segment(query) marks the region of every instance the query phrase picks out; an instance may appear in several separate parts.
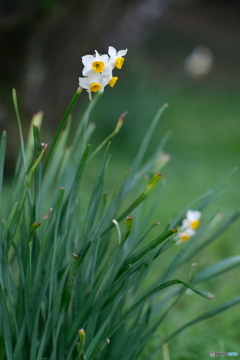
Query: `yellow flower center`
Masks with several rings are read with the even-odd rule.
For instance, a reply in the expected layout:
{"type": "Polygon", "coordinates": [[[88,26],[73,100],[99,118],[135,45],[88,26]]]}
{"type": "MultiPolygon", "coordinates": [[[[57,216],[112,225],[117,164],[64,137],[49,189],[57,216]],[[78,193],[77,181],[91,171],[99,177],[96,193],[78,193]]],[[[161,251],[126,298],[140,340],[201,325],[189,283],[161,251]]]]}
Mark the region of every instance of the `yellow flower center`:
{"type": "Polygon", "coordinates": [[[200,221],[199,220],[195,220],[191,222],[190,227],[195,230],[199,227],[200,221]]]}
{"type": "Polygon", "coordinates": [[[92,63],[92,67],[95,72],[99,73],[103,71],[105,67],[105,66],[104,62],[100,61],[95,61],[92,63]]]}
{"type": "Polygon", "coordinates": [[[185,242],[189,240],[190,236],[186,234],[181,236],[181,240],[185,242]]]}
{"type": "Polygon", "coordinates": [[[89,90],[90,88],[90,92],[95,92],[99,91],[102,87],[99,83],[93,83],[91,84],[89,90]]]}
{"type": "Polygon", "coordinates": [[[118,57],[115,64],[116,68],[121,69],[125,60],[123,57],[118,57]]]}
{"type": "Polygon", "coordinates": [[[110,87],[114,87],[118,79],[118,77],[112,77],[112,78],[109,83],[110,87]]]}

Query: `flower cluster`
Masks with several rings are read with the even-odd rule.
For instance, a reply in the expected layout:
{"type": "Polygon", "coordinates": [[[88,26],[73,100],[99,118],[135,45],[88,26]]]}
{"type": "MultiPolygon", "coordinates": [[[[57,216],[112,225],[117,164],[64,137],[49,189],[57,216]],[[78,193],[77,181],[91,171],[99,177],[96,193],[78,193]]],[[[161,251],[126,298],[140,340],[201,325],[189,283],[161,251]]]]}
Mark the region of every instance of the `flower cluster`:
{"type": "Polygon", "coordinates": [[[109,46],[108,54],[100,55],[95,49],[95,55],[86,55],[82,57],[82,61],[84,66],[82,73],[84,77],[79,77],[79,86],[87,90],[91,99],[91,92],[96,92],[98,91],[103,92],[105,86],[109,84],[112,88],[118,79],[118,77],[113,77],[112,72],[115,67],[121,69],[125,60],[124,57],[128,50],[121,50],[117,52],[115,48],[111,46],[109,46]]]}
{"type": "Polygon", "coordinates": [[[178,243],[180,243],[188,241],[193,235],[195,235],[197,228],[199,227],[201,215],[201,212],[199,211],[188,210],[186,216],[186,218],[184,219],[180,228],[179,235],[180,239],[178,243]]]}

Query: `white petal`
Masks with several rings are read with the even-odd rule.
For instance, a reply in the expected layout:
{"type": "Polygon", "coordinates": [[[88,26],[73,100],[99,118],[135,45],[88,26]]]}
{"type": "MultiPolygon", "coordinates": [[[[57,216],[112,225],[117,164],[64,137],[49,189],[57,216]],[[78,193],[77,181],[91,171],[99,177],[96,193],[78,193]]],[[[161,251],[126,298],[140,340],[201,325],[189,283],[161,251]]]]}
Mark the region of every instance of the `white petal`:
{"type": "Polygon", "coordinates": [[[187,218],[190,222],[191,221],[199,220],[201,216],[201,212],[196,210],[197,211],[189,210],[187,212],[187,218]]]}
{"type": "Polygon", "coordinates": [[[92,72],[88,78],[89,82],[90,83],[91,83],[95,82],[100,83],[102,76],[100,73],[92,72]]]}
{"type": "Polygon", "coordinates": [[[117,56],[120,57],[125,56],[128,50],[126,49],[127,50],[122,50],[118,51],[117,56]]]}
{"type": "Polygon", "coordinates": [[[102,82],[103,86],[104,86],[108,85],[112,77],[112,73],[105,75],[102,76],[102,82]]]}
{"type": "Polygon", "coordinates": [[[201,218],[201,212],[199,211],[195,211],[195,219],[198,220],[201,218]]]}
{"type": "Polygon", "coordinates": [[[114,69],[116,62],[116,57],[114,58],[109,59],[109,64],[111,65],[112,69],[114,69]]]}
{"type": "Polygon", "coordinates": [[[79,80],[79,84],[82,88],[87,89],[89,88],[89,79],[87,78],[81,78],[80,76],[79,80]]]}
{"type": "Polygon", "coordinates": [[[195,235],[196,231],[190,228],[186,229],[185,233],[191,237],[194,235],[195,235]]]}
{"type": "Polygon", "coordinates": [[[194,221],[195,219],[195,211],[191,210],[188,210],[187,213],[187,219],[190,221],[194,221]]]}
{"type": "Polygon", "coordinates": [[[100,61],[103,61],[104,63],[108,63],[109,58],[108,55],[105,54],[103,55],[98,56],[100,57],[100,61]]]}
{"type": "Polygon", "coordinates": [[[103,71],[102,72],[103,75],[110,75],[110,79],[112,76],[112,67],[110,63],[105,63],[105,67],[103,71]]]}
{"type": "Polygon", "coordinates": [[[109,46],[109,48],[108,53],[110,57],[116,57],[116,55],[117,53],[115,48],[111,46],[109,46]]]}
{"type": "Polygon", "coordinates": [[[88,66],[86,65],[91,64],[94,60],[94,56],[92,55],[86,55],[82,57],[82,62],[84,66],[88,66]]]}
{"type": "Polygon", "coordinates": [[[82,72],[83,76],[87,76],[91,74],[93,71],[92,66],[90,65],[88,65],[84,67],[82,72]]]}
{"type": "Polygon", "coordinates": [[[189,227],[190,222],[189,221],[188,219],[184,219],[182,223],[182,224],[181,228],[185,229],[185,228],[189,227]]]}

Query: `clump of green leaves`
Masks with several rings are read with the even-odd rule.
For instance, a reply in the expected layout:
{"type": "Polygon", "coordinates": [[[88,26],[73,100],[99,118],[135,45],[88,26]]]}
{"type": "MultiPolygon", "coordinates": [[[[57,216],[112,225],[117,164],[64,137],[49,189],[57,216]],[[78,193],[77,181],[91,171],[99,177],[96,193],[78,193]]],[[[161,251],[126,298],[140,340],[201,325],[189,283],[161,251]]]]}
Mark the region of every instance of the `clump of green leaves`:
{"type": "MultiPolygon", "coordinates": [[[[164,185],[160,171],[166,160],[158,157],[168,137],[164,137],[152,157],[145,161],[146,153],[153,133],[166,105],[159,110],[146,133],[131,170],[127,170],[109,195],[104,191],[104,180],[109,160],[110,141],[120,130],[126,114],[121,115],[113,132],[92,152],[85,139],[89,139],[94,129],[89,119],[99,95],[90,103],[76,131],[73,139],[69,138],[70,128],[70,114],[81,92],[78,88],[61,122],[51,145],[43,143],[40,135],[41,113],[34,116],[26,146],[23,140],[15,90],[13,96],[20,133],[21,149],[7,205],[1,202],[0,293],[1,324],[0,331],[0,357],[4,360],[48,360],[139,359],[167,315],[188,289],[209,300],[215,296],[195,285],[240,265],[240,255],[228,258],[198,273],[191,269],[188,279],[181,280],[173,274],[195,255],[218,238],[240,215],[239,210],[212,232],[206,231],[216,214],[184,245],[163,274],[150,286],[145,280],[153,263],[178,240],[177,229],[188,208],[193,208],[203,211],[221,192],[227,177],[214,189],[195,200],[174,217],[164,232],[156,234],[157,222],[149,226],[149,221],[161,197],[164,185]],[[89,202],[87,208],[82,202],[81,184],[86,166],[90,168],[92,158],[105,148],[93,188],[89,188],[89,202]],[[144,215],[142,204],[153,192],[156,196],[148,212],[144,215]]],[[[189,326],[229,308],[240,301],[239,296],[218,307],[212,309],[185,324],[166,339],[162,339],[162,345],[189,326]]],[[[5,190],[2,186],[6,139],[5,131],[1,138],[0,159],[0,195],[5,190]]],[[[148,359],[155,354],[151,349],[148,359]]]]}

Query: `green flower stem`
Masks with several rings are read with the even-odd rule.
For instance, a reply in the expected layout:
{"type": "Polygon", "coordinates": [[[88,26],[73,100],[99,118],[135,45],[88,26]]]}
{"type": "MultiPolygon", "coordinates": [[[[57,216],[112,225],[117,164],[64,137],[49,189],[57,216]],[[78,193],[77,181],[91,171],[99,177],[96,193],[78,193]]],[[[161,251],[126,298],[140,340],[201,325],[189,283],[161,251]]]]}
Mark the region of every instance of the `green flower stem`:
{"type": "Polygon", "coordinates": [[[82,89],[83,88],[79,87],[73,97],[62,119],[55,136],[49,152],[45,165],[44,170],[44,175],[50,160],[55,147],[60,135],[62,130],[66,123],[72,110],[73,109],[78,98],[82,91],[82,89]]]}
{"type": "Polygon", "coordinates": [[[23,161],[24,168],[25,174],[27,171],[27,166],[25,152],[24,146],[24,142],[23,138],[22,129],[19,112],[18,107],[17,98],[17,94],[15,89],[12,90],[12,95],[15,112],[16,114],[19,131],[20,137],[21,148],[23,161]]]}

